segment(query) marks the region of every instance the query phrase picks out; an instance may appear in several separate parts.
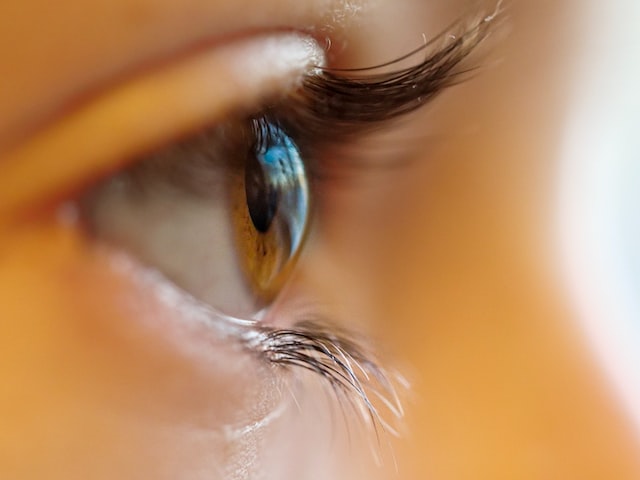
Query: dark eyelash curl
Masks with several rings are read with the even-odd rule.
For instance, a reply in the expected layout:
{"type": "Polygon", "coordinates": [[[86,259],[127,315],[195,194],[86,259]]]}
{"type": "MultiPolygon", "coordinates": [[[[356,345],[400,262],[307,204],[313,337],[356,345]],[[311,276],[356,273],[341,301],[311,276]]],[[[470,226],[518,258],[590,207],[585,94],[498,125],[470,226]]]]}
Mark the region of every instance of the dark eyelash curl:
{"type": "Polygon", "coordinates": [[[501,1],[491,14],[478,16],[474,21],[457,21],[443,32],[410,53],[390,62],[368,68],[352,69],[322,69],[320,73],[307,76],[301,88],[288,99],[286,107],[267,114],[267,119],[272,115],[295,135],[296,130],[311,131],[323,141],[334,139],[340,141],[345,138],[380,125],[387,121],[407,114],[423,106],[448,87],[460,83],[475,67],[464,66],[465,59],[490,35],[502,13],[501,1]],[[417,54],[425,54],[425,59],[414,66],[385,73],[376,73],[380,68],[391,66],[417,54]],[[288,124],[286,118],[295,118],[295,124],[288,124]]]}

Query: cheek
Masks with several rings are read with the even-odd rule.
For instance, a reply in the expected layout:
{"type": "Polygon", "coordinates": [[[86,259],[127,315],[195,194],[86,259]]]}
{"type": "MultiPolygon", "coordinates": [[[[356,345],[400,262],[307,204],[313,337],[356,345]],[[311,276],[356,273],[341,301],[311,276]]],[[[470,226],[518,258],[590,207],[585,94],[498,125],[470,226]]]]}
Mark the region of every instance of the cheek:
{"type": "Polygon", "coordinates": [[[189,325],[176,311],[158,297],[153,288],[145,288],[114,266],[112,257],[95,252],[74,229],[52,224],[39,224],[3,238],[0,256],[0,337],[2,392],[0,396],[0,410],[5,412],[0,437],[0,450],[13,460],[1,464],[10,471],[0,473],[3,478],[51,478],[52,472],[59,472],[60,478],[79,478],[83,472],[103,472],[106,478],[128,478],[126,472],[131,472],[131,478],[153,478],[183,471],[187,464],[211,473],[219,470],[249,439],[222,433],[240,429],[264,417],[276,401],[273,375],[267,374],[258,362],[195,325],[189,325]]]}

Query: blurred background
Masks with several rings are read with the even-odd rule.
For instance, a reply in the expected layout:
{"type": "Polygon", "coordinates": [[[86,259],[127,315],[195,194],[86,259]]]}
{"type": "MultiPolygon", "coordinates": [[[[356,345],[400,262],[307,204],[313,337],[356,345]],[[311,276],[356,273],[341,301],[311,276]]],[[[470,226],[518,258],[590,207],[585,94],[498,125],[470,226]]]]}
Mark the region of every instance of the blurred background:
{"type": "MultiPolygon", "coordinates": [[[[640,21],[640,4],[633,1],[515,1],[506,4],[506,20],[480,58],[481,71],[470,81],[452,89],[420,115],[419,127],[411,133],[424,139],[410,160],[410,176],[402,167],[372,173],[353,190],[335,194],[346,207],[331,221],[328,236],[339,266],[352,268],[354,279],[370,278],[346,305],[347,315],[367,309],[374,334],[409,374],[413,387],[408,404],[408,440],[396,443],[401,478],[462,479],[637,478],[640,467],[638,432],[640,413],[640,373],[637,344],[640,339],[640,170],[637,128],[640,112],[640,43],[637,32],[640,21]],[[356,218],[363,228],[349,228],[356,218]]],[[[367,41],[380,43],[376,60],[391,58],[415,45],[426,18],[429,36],[470,6],[469,2],[406,2],[406,11],[391,5],[380,24],[392,18],[405,22],[410,10],[416,23],[394,37],[368,35],[367,41]]]]}

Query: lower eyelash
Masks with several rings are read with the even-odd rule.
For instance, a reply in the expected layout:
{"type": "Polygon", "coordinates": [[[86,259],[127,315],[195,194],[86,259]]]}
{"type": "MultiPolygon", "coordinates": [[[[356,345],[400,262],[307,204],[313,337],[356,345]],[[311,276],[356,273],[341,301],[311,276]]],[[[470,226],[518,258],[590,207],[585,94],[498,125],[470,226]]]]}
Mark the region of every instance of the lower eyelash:
{"type": "Polygon", "coordinates": [[[293,328],[287,329],[259,326],[253,326],[244,338],[245,345],[253,352],[257,353],[272,365],[292,372],[302,368],[317,375],[328,385],[343,411],[346,405],[354,411],[363,425],[375,431],[376,437],[380,442],[380,433],[398,435],[396,424],[402,419],[404,413],[396,387],[409,388],[406,381],[398,372],[390,372],[384,369],[364,340],[358,337],[355,333],[340,329],[328,322],[307,320],[296,323],[293,328]]]}
{"type": "Polygon", "coordinates": [[[365,341],[355,333],[340,328],[328,321],[316,320],[297,321],[292,328],[278,328],[260,324],[259,320],[240,319],[223,314],[179,288],[157,271],[143,267],[132,257],[106,248],[102,253],[108,256],[115,271],[126,276],[146,289],[153,291],[157,300],[176,313],[188,319],[193,326],[214,329],[218,338],[231,342],[266,363],[286,371],[296,372],[302,369],[312,372],[329,385],[341,408],[349,404],[358,415],[363,424],[379,433],[379,429],[386,433],[397,434],[395,424],[404,416],[396,387],[407,388],[406,381],[398,373],[385,370],[365,341]]]}

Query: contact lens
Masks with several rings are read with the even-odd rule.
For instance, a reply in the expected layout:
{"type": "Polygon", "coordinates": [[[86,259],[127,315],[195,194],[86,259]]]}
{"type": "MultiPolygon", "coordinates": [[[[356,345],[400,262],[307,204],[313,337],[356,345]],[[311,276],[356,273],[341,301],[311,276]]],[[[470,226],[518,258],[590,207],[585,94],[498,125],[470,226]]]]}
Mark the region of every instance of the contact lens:
{"type": "Polygon", "coordinates": [[[292,139],[280,126],[263,119],[253,121],[254,146],[249,152],[245,163],[244,182],[244,208],[236,221],[238,228],[238,238],[246,274],[252,287],[263,299],[268,300],[274,296],[285,281],[294,263],[304,240],[309,214],[309,188],[305,165],[298,148],[292,139]]]}

